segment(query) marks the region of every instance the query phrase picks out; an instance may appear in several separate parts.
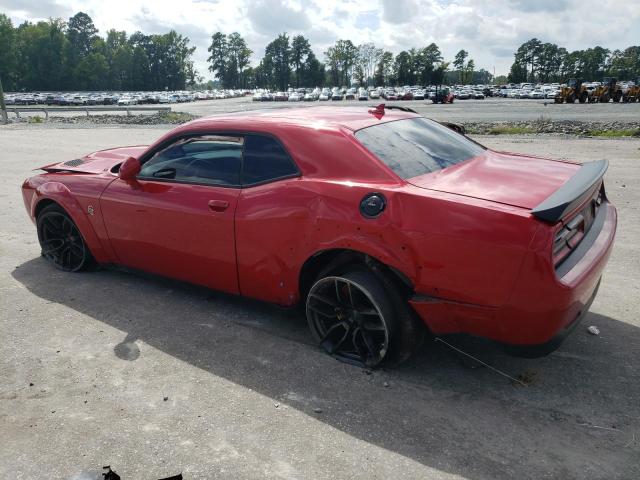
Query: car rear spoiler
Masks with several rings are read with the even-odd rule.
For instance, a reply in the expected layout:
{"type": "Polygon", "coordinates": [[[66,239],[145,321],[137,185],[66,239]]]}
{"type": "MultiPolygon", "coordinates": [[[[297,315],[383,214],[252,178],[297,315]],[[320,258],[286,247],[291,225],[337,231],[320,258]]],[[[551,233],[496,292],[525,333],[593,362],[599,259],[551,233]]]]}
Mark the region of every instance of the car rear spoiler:
{"type": "Polygon", "coordinates": [[[556,223],[568,213],[580,205],[588,198],[593,195],[608,167],[608,161],[605,159],[582,164],[580,168],[575,175],[574,175],[549,197],[532,209],[531,213],[536,217],[547,222],[556,223]]]}

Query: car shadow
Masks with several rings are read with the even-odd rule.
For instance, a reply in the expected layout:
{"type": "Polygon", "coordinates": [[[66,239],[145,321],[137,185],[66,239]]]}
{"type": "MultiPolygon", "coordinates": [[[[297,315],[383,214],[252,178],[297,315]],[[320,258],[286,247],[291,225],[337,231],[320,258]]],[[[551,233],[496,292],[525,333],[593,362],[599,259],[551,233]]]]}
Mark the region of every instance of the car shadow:
{"type": "Polygon", "coordinates": [[[146,361],[135,342],[143,342],[181,360],[302,411],[357,438],[405,456],[430,467],[474,479],[497,478],[638,478],[640,451],[640,380],[638,369],[640,354],[640,328],[593,312],[556,353],[536,360],[509,357],[483,340],[461,337],[449,338],[445,341],[491,366],[487,367],[432,339],[407,363],[395,369],[370,371],[342,364],[322,353],[313,343],[301,310],[289,310],[137,272],[108,269],[86,274],[59,273],[38,257],[17,267],[11,275],[39,298],[65,305],[126,333],[126,338],[112,349],[121,361],[146,361]],[[597,337],[586,333],[586,325],[597,325],[602,333],[597,337]]]}

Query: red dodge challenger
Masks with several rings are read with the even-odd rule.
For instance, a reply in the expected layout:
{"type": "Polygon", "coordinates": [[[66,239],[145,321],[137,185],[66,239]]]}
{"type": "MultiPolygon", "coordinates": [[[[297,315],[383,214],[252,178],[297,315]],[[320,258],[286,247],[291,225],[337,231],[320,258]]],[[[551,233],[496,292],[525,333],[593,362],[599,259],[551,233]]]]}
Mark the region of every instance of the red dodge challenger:
{"type": "Polygon", "coordinates": [[[289,307],[303,301],[310,330],[325,351],[343,361],[371,367],[402,362],[418,347],[425,331],[437,335],[464,333],[492,339],[516,354],[535,356],[551,353],[585,314],[596,294],[616,231],[616,209],[607,199],[602,179],[608,164],[605,160],[581,164],[492,151],[467,138],[459,127],[426,119],[406,108],[379,106],[373,109],[317,107],[228,114],[195,120],[171,131],[150,146],[123,147],[96,152],[77,159],[42,167],[43,173],[25,180],[22,189],[26,209],[36,225],[43,256],[59,269],[73,272],[104,264],[117,264],[289,307]]]}

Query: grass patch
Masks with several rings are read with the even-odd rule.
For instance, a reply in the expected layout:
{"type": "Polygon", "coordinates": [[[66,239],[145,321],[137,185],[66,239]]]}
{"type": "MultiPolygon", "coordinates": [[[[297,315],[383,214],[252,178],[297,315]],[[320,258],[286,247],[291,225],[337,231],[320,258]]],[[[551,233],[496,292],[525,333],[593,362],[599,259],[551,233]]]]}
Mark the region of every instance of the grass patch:
{"type": "Polygon", "coordinates": [[[591,130],[587,132],[587,136],[602,137],[608,138],[629,137],[640,137],[640,129],[630,129],[628,130],[591,130]]]}
{"type": "Polygon", "coordinates": [[[529,127],[520,127],[514,126],[510,127],[506,126],[497,126],[491,128],[487,133],[490,135],[515,135],[537,133],[536,129],[529,127]]]}
{"type": "Polygon", "coordinates": [[[161,119],[166,121],[169,123],[184,123],[192,120],[196,118],[196,117],[190,114],[182,112],[177,112],[171,111],[169,112],[162,112],[159,116],[161,119]]]}
{"type": "Polygon", "coordinates": [[[35,115],[37,116],[30,116],[28,119],[28,123],[43,123],[44,119],[42,117],[35,115]]]}

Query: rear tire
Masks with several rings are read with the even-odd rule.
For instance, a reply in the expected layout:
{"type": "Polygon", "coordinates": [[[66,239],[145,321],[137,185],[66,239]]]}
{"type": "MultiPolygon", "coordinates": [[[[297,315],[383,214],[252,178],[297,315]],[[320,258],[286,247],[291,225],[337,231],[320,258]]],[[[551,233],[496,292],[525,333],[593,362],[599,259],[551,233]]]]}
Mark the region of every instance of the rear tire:
{"type": "Polygon", "coordinates": [[[425,329],[407,303],[388,279],[362,266],[351,264],[337,269],[329,274],[321,274],[309,291],[306,302],[306,311],[309,327],[315,339],[326,352],[341,361],[362,367],[375,368],[382,365],[389,366],[398,365],[410,357],[423,341],[425,329]]]}
{"type": "Polygon", "coordinates": [[[63,208],[56,204],[52,204],[43,208],[36,219],[38,238],[42,250],[41,255],[57,268],[63,271],[74,272],[93,269],[97,265],[88,247],[75,223],[63,208]]]}

